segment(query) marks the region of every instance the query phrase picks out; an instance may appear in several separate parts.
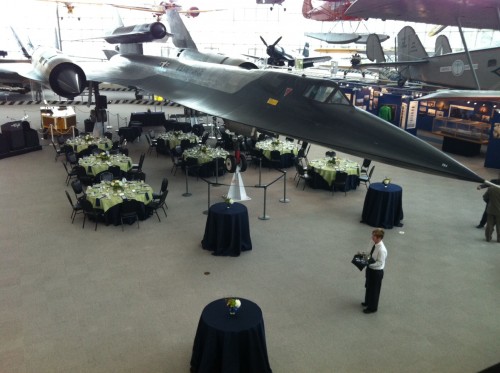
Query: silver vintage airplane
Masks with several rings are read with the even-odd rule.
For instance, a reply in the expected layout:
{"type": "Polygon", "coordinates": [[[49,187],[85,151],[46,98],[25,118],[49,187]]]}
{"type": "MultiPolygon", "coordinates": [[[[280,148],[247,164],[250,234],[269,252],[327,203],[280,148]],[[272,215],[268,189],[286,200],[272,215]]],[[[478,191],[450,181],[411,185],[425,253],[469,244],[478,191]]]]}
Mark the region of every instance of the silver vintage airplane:
{"type": "MultiPolygon", "coordinates": [[[[466,89],[478,89],[477,82],[482,90],[500,90],[500,47],[473,50],[469,51],[477,81],[470,72],[471,68],[465,52],[452,53],[448,41],[441,35],[436,46],[436,52],[433,56],[429,56],[412,27],[406,25],[397,35],[397,62],[380,62],[357,65],[358,68],[381,67],[396,67],[400,76],[398,84],[402,85],[407,81],[416,81],[444,87],[466,89]]],[[[376,49],[381,53],[382,49],[377,38],[370,35],[367,42],[367,56],[371,50],[376,49]]]]}
{"type": "MultiPolygon", "coordinates": [[[[452,26],[457,27],[461,37],[464,49],[464,53],[457,59],[457,63],[453,64],[454,60],[450,60],[451,64],[441,66],[453,74],[457,74],[466,79],[475,83],[472,89],[500,89],[500,54],[498,49],[489,49],[490,58],[484,55],[474,55],[469,50],[463,31],[463,27],[481,29],[500,30],[500,0],[442,0],[438,1],[430,0],[357,0],[346,10],[345,14],[352,17],[367,18],[378,18],[384,20],[395,20],[409,22],[418,22],[439,25],[441,30],[446,26],[452,26]]],[[[455,84],[450,87],[461,87],[455,84]]]]}
{"type": "Polygon", "coordinates": [[[174,42],[183,48],[175,58],[170,58],[137,54],[116,54],[97,68],[77,64],[69,57],[53,49],[40,48],[33,54],[31,68],[18,72],[24,76],[46,84],[58,95],[70,98],[80,95],[89,81],[114,83],[126,86],[134,86],[170,99],[184,106],[235,122],[311,142],[357,156],[374,160],[409,169],[476,182],[483,182],[483,178],[436,148],[386,121],[351,105],[336,83],[329,80],[312,78],[287,72],[251,68],[246,61],[228,58],[222,55],[207,55],[198,51],[178,14],[175,10],[169,10],[167,14],[174,42]]]}

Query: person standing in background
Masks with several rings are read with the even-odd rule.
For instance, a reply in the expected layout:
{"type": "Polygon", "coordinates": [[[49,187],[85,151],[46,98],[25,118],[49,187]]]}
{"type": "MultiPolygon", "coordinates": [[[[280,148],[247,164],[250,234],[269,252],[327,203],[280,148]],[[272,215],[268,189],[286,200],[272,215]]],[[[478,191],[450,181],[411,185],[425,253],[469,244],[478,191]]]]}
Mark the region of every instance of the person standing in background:
{"type": "Polygon", "coordinates": [[[486,241],[491,241],[493,231],[496,225],[497,235],[497,242],[500,242],[500,187],[496,186],[490,186],[482,197],[487,204],[486,213],[487,211],[487,220],[485,232],[486,241]]]}
{"type": "MultiPolygon", "coordinates": [[[[486,201],[485,211],[484,209],[484,211],[480,221],[476,228],[481,229],[486,225],[487,219],[487,210],[488,206],[486,201]]],[[[485,183],[481,183],[477,188],[477,190],[480,190],[488,187],[488,184],[485,183]]],[[[491,182],[495,184],[500,185],[500,179],[492,179],[491,182]]]]}
{"type": "Polygon", "coordinates": [[[382,240],[383,240],[385,232],[382,228],[378,228],[372,231],[372,237],[373,245],[370,254],[369,264],[366,268],[365,296],[365,300],[362,304],[363,307],[367,307],[362,311],[366,314],[377,312],[378,308],[379,299],[387,254],[387,250],[382,240]]]}

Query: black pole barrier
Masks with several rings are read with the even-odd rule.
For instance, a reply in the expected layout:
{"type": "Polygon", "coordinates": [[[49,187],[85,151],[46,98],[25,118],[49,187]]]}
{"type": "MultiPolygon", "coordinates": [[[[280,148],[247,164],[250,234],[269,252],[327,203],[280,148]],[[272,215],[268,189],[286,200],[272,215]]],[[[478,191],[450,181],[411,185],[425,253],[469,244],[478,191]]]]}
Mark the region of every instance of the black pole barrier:
{"type": "Polygon", "coordinates": [[[259,184],[255,186],[261,187],[259,186],[263,185],[261,183],[261,169],[262,163],[262,159],[260,156],[259,161],[259,184]]]}
{"type": "Polygon", "coordinates": [[[286,197],[286,177],[287,171],[285,170],[281,170],[284,174],[284,193],[283,198],[279,200],[279,201],[283,203],[287,203],[291,201],[286,197]]]}
{"type": "Polygon", "coordinates": [[[218,184],[218,171],[219,173],[218,164],[218,157],[216,157],[215,160],[215,183],[218,184]]]}
{"type": "Polygon", "coordinates": [[[186,166],[185,169],[186,185],[186,192],[181,196],[188,197],[192,195],[193,194],[189,193],[188,186],[188,180],[189,166],[186,166]]]}
{"type": "Polygon", "coordinates": [[[208,205],[207,210],[203,211],[203,214],[208,215],[208,211],[210,207],[210,197],[211,183],[209,182],[207,183],[208,187],[208,205]]]}
{"type": "Polygon", "coordinates": [[[264,186],[264,205],[263,215],[258,217],[258,219],[263,220],[268,220],[271,218],[267,215],[266,214],[266,208],[267,190],[267,186],[264,186]]]}

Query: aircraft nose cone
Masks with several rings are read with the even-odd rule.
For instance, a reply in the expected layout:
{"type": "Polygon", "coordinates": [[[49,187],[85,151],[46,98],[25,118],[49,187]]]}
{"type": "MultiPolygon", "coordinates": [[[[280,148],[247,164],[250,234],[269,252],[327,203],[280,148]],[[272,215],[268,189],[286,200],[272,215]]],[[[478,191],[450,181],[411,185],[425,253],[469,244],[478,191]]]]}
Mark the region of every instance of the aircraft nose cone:
{"type": "Polygon", "coordinates": [[[63,97],[72,98],[80,94],[84,90],[86,83],[86,78],[81,68],[73,64],[64,64],[64,63],[57,66],[51,73],[49,81],[52,89],[55,93],[63,97]]]}
{"type": "Polygon", "coordinates": [[[67,92],[77,95],[81,92],[81,83],[77,73],[68,70],[61,73],[58,77],[58,83],[61,88],[67,92]]]}

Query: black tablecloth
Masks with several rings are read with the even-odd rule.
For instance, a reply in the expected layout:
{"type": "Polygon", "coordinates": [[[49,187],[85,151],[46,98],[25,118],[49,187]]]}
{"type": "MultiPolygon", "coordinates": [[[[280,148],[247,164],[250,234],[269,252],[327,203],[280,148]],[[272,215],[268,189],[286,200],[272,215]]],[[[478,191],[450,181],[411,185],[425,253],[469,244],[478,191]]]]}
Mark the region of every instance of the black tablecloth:
{"type": "Polygon", "coordinates": [[[480,154],[481,144],[455,138],[446,136],[443,138],[442,149],[445,152],[467,156],[475,156],[480,154]]]}
{"type": "MultiPolygon", "coordinates": [[[[318,189],[331,190],[332,187],[328,183],[323,177],[312,169],[309,172],[310,177],[308,184],[312,189],[318,189]]],[[[346,186],[345,191],[355,190],[360,184],[359,180],[359,176],[355,175],[348,175],[346,182],[346,186]]],[[[334,188],[335,191],[339,190],[338,188],[334,188]]],[[[344,191],[343,187],[340,191],[344,191]]]]}
{"type": "Polygon", "coordinates": [[[239,203],[233,203],[228,209],[226,203],[223,202],[212,205],[209,209],[202,245],[203,249],[214,251],[213,255],[224,256],[239,256],[242,251],[252,250],[252,246],[250,234],[248,212],[246,206],[239,203]]]}
{"type": "Polygon", "coordinates": [[[191,372],[202,373],[261,373],[272,372],[269,364],[266,344],[264,323],[260,306],[248,300],[239,298],[242,304],[236,315],[230,316],[225,299],[220,299],[212,302],[205,307],[200,318],[194,342],[191,363],[191,372]]]}
{"type": "Polygon", "coordinates": [[[402,226],[401,220],[403,220],[402,197],[402,189],[399,185],[393,184],[386,186],[382,183],[372,183],[368,189],[364,203],[362,215],[362,222],[375,227],[380,227],[388,229],[393,228],[393,226],[402,226]]]}
{"type": "Polygon", "coordinates": [[[166,122],[165,113],[163,112],[135,112],[130,115],[130,122],[140,122],[142,126],[164,126],[166,122]]]}

